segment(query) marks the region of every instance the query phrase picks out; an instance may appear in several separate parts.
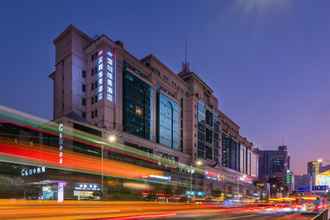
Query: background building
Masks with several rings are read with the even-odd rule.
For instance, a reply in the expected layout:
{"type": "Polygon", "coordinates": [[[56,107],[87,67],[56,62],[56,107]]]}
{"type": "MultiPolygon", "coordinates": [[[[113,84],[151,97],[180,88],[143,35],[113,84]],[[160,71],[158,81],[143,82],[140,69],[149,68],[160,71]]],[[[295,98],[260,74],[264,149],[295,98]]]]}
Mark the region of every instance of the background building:
{"type": "Polygon", "coordinates": [[[322,163],[321,161],[317,160],[313,161],[311,161],[307,163],[307,175],[309,176],[310,180],[310,185],[316,185],[316,178],[319,174],[321,169],[322,163]]]}
{"type": "Polygon", "coordinates": [[[290,156],[288,155],[287,146],[279,146],[277,150],[258,150],[259,156],[259,178],[264,181],[270,183],[271,189],[271,194],[275,195],[282,192],[286,193],[290,191],[292,183],[292,175],[290,169],[290,156]]]}
{"type": "Polygon", "coordinates": [[[309,175],[305,175],[307,174],[303,175],[295,175],[295,191],[300,192],[309,191],[310,189],[309,184],[310,186],[310,179],[309,175]]]}

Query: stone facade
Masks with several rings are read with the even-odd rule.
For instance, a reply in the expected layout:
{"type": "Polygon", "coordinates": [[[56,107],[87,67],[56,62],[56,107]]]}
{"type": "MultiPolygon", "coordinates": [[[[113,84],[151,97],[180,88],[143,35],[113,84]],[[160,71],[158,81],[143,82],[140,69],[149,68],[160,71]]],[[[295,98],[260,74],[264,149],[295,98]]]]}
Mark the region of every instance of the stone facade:
{"type": "MultiPolygon", "coordinates": [[[[120,143],[149,149],[153,153],[165,156],[189,165],[195,165],[196,160],[202,160],[205,167],[225,173],[227,168],[230,170],[228,175],[235,175],[239,176],[243,174],[255,177],[259,174],[251,172],[251,157],[253,144],[245,138],[240,136],[238,125],[234,122],[219,109],[219,103],[211,88],[195,73],[189,70],[188,64],[184,64],[182,71],[176,74],[152,54],[140,59],[131,54],[120,41],[114,41],[104,34],[93,39],[70,24],[54,41],[56,53],[55,64],[55,70],[50,76],[54,83],[54,120],[63,120],[75,116],[75,120],[102,129],[104,137],[112,134],[116,135],[120,143]],[[172,122],[166,126],[159,123],[159,92],[171,99],[180,115],[179,120],[173,118],[173,112],[165,116],[172,117],[172,122]],[[159,138],[159,126],[164,126],[165,128],[179,126],[180,130],[180,143],[177,149],[160,143],[159,138]],[[146,91],[140,91],[145,97],[138,97],[135,104],[129,102],[124,98],[132,99],[134,95],[123,89],[125,85],[130,88],[135,84],[125,84],[125,80],[135,80],[144,85],[146,91]],[[236,154],[227,157],[236,159],[230,164],[223,163],[223,153],[229,153],[223,150],[224,138],[230,138],[230,143],[235,143],[236,154]],[[127,129],[129,118],[124,118],[131,114],[135,114],[136,120],[141,126],[137,125],[133,128],[127,129]],[[240,146],[244,146],[244,156],[249,159],[240,159],[241,155],[240,146]],[[131,108],[128,112],[127,108],[131,108]]],[[[173,141],[173,131],[169,130],[169,141],[173,141]]],[[[138,87],[131,90],[139,92],[138,87]]]]}

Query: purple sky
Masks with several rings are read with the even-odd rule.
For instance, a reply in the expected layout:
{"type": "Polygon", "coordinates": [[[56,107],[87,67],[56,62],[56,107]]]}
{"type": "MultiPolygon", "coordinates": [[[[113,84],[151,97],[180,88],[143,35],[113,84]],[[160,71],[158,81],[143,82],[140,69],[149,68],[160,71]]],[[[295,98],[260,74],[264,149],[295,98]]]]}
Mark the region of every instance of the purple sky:
{"type": "Polygon", "coordinates": [[[52,86],[47,74],[53,71],[54,59],[53,39],[71,23],[92,36],[104,33],[115,39],[122,39],[127,49],[140,58],[148,53],[153,53],[175,71],[179,70],[184,57],[184,42],[188,39],[189,53],[188,57],[192,68],[213,88],[220,101],[221,108],[241,126],[241,133],[262,148],[270,149],[284,143],[289,147],[294,171],[300,173],[306,171],[306,161],[320,157],[330,159],[329,147],[330,113],[330,12],[330,1],[322,0],[268,0],[174,1],[77,1],[12,1],[2,2],[0,10],[1,43],[0,58],[1,71],[0,78],[0,104],[8,106],[46,118],[52,118],[52,86]]]}

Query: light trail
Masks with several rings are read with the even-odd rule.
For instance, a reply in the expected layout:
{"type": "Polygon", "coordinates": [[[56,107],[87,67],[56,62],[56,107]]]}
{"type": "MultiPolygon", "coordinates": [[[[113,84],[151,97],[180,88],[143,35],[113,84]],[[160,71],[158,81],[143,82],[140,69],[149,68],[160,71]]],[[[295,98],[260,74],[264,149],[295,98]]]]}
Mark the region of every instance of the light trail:
{"type": "MultiPolygon", "coordinates": [[[[63,164],[59,164],[57,156],[58,152],[54,149],[45,147],[24,145],[0,143],[0,155],[3,156],[12,158],[12,162],[15,163],[15,159],[20,159],[27,162],[25,163],[31,162],[38,165],[80,172],[90,173],[95,175],[100,175],[101,169],[101,162],[99,158],[86,155],[74,152],[66,151],[64,152],[65,158],[63,164]]],[[[144,175],[146,176],[151,175],[163,175],[163,172],[158,170],[147,168],[142,167],[122,162],[111,160],[104,160],[104,174],[108,176],[117,177],[127,178],[132,179],[137,179],[144,175]]]]}
{"type": "MultiPolygon", "coordinates": [[[[91,134],[74,129],[65,126],[64,131],[65,139],[73,139],[82,141],[86,143],[92,144],[100,149],[102,144],[105,149],[112,150],[118,150],[132,156],[136,156],[141,157],[148,161],[152,160],[155,164],[159,162],[163,165],[168,167],[177,168],[184,170],[188,173],[193,167],[173,160],[167,159],[155,154],[147,153],[143,151],[118,143],[111,143],[107,142],[107,140],[91,134]]],[[[18,123],[25,127],[30,128],[37,130],[41,132],[45,132],[54,135],[58,135],[58,124],[50,121],[47,121],[43,119],[2,106],[0,106],[0,120],[14,123],[18,123]]],[[[195,172],[202,174],[205,172],[202,168],[194,167],[195,172]]],[[[92,127],[87,125],[83,126],[92,127]]]]}
{"type": "MultiPolygon", "coordinates": [[[[231,173],[228,177],[221,171],[217,172],[213,172],[200,167],[193,166],[185,164],[172,160],[168,159],[152,153],[147,153],[143,151],[118,143],[109,143],[106,139],[75,129],[64,126],[64,139],[73,140],[90,145],[99,149],[103,147],[105,151],[113,151],[121,153],[128,156],[133,157],[154,163],[155,164],[159,164],[163,167],[167,169],[177,169],[184,172],[188,175],[193,169],[195,173],[201,175],[206,175],[206,172],[213,176],[218,177],[215,181],[225,181],[235,183],[237,183],[236,179],[231,178],[231,173]]],[[[50,121],[11,109],[0,105],[0,121],[7,122],[15,124],[19,124],[24,127],[56,136],[58,135],[58,124],[50,121]]],[[[83,125],[94,129],[98,129],[85,124],[83,125]]]]}

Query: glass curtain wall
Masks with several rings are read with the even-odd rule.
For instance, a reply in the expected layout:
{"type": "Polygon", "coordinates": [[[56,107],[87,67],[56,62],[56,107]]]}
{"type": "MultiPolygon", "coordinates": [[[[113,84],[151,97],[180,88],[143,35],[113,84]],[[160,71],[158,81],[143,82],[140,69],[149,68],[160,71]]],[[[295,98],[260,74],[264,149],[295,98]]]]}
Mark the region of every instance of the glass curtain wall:
{"type": "Polygon", "coordinates": [[[179,150],[181,141],[181,121],[180,117],[181,111],[179,106],[177,102],[165,94],[160,90],[158,93],[157,105],[158,109],[157,132],[157,139],[158,143],[162,144],[172,149],[179,150]]]}
{"type": "Polygon", "coordinates": [[[124,65],[123,82],[123,119],[124,131],[137,136],[147,139],[151,139],[152,130],[152,90],[151,86],[133,74],[127,64],[124,65]]]}

